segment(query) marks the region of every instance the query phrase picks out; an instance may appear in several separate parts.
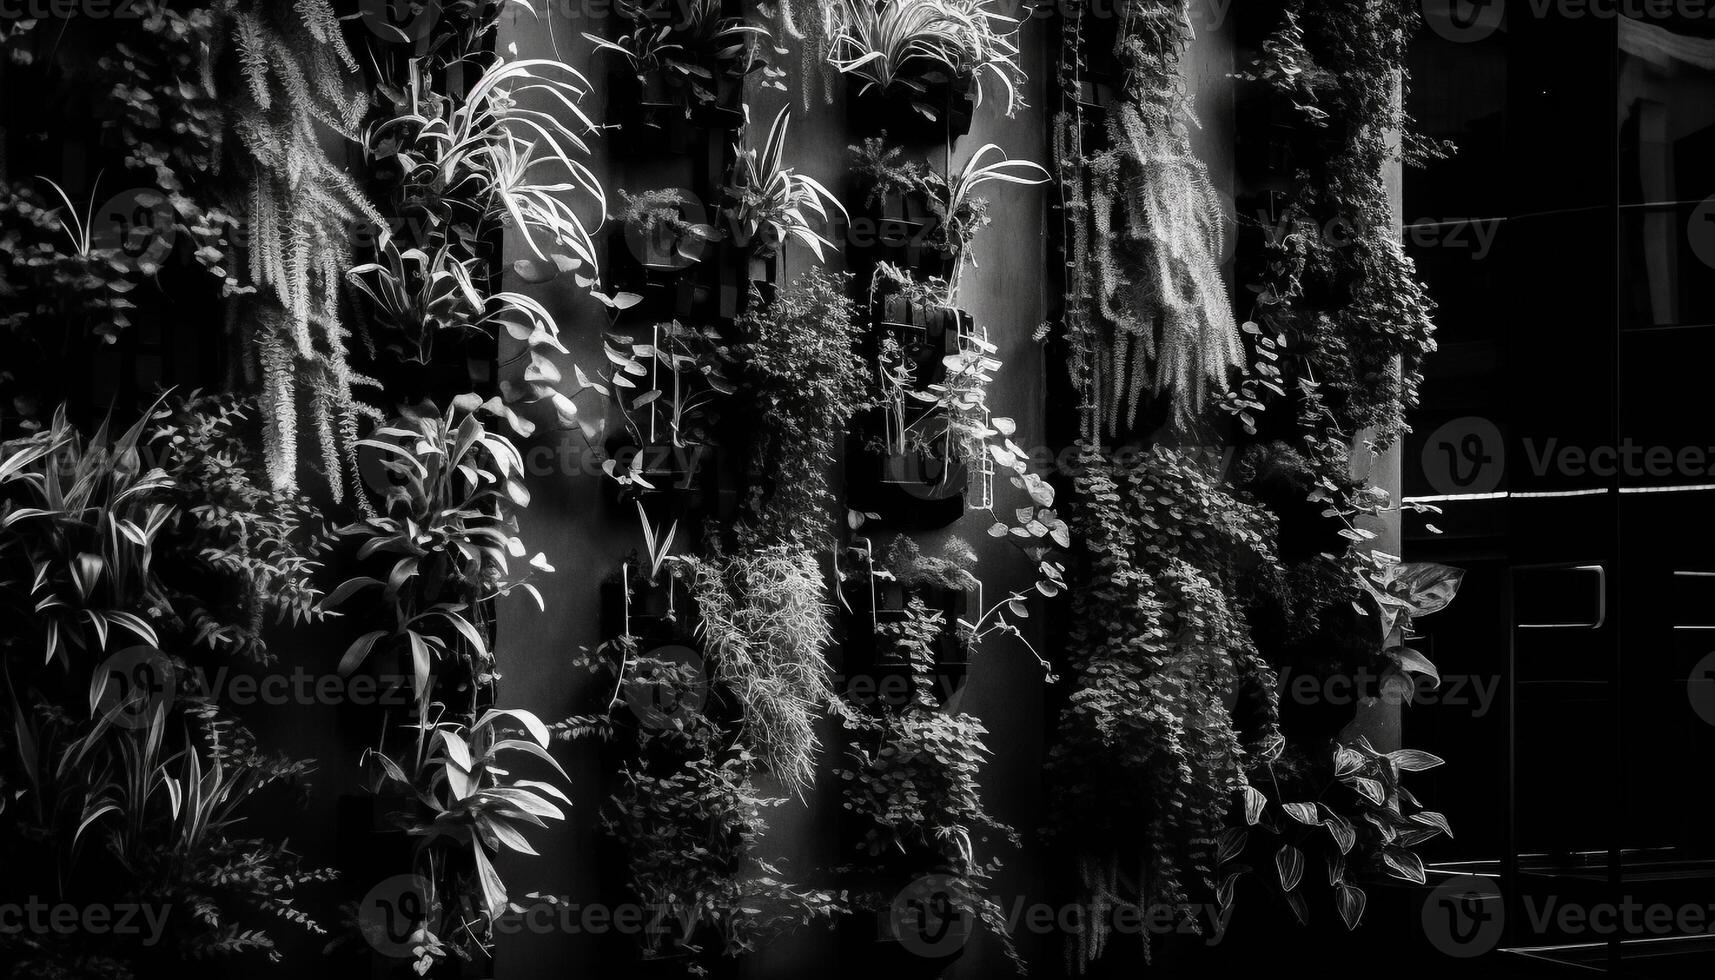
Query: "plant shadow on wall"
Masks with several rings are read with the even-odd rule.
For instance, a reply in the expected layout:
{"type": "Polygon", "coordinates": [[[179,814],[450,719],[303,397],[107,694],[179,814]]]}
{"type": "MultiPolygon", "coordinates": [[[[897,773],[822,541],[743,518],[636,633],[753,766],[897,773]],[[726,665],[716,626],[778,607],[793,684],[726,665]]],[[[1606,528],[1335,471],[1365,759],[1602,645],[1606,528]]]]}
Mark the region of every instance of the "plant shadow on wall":
{"type": "Polygon", "coordinates": [[[1072,481],[1070,524],[1086,545],[1075,586],[1066,660],[1072,683],[1053,753],[1056,839],[1075,869],[1066,884],[1086,913],[1068,951],[1075,970],[1121,971],[1165,948],[1179,967],[1207,962],[1229,926],[1274,935],[1242,910],[1253,899],[1300,923],[1324,922],[1315,905],[1355,930],[1378,884],[1425,881],[1418,845],[1451,830],[1445,817],[1418,804],[1401,777],[1441,762],[1418,749],[1378,750],[1346,706],[1281,704],[1278,671],[1325,678],[1384,670],[1391,683],[1435,668],[1406,645],[1412,618],[1446,606],[1461,576],[1444,566],[1405,563],[1373,548],[1378,528],[1402,507],[1358,477],[1403,431],[1422,355],[1433,349],[1428,304],[1391,226],[1382,168],[1395,158],[1387,134],[1407,127],[1393,96],[1416,15],[1403,4],[1295,0],[1256,14],[1272,31],[1243,76],[1284,120],[1294,170],[1266,175],[1283,221],[1255,254],[1240,248],[1255,311],[1240,323],[1220,274],[1224,220],[1204,169],[1191,152],[1182,59],[1192,34],[1187,2],[1135,0],[1112,22],[1078,11],[1061,22],[1063,95],[1055,142],[1066,215],[1067,299],[1060,333],[1078,402],[1082,451],[1072,481]],[[1134,911],[1169,915],[1182,941],[1113,946],[1134,911]],[[1335,243],[1318,229],[1356,228],[1356,240],[1335,243]],[[1142,452],[1116,451],[1131,438],[1142,452]]]}

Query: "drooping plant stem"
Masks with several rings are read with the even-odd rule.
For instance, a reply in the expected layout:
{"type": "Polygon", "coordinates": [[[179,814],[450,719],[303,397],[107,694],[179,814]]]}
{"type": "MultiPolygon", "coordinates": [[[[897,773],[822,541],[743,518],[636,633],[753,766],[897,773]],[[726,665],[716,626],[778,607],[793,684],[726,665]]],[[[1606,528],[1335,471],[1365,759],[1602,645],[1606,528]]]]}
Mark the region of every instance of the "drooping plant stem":
{"type": "MultiPolygon", "coordinates": [[[[1073,98],[1056,122],[1056,153],[1064,195],[1067,297],[1064,319],[1072,356],[1071,367],[1083,390],[1086,438],[1110,437],[1136,426],[1148,400],[1168,399],[1170,423],[1188,429],[1205,408],[1228,391],[1230,373],[1244,365],[1243,348],[1221,272],[1225,221],[1218,196],[1190,143],[1191,111],[1180,64],[1191,37],[1188,0],[1132,0],[1122,4],[1115,54],[1121,80],[1111,101],[1100,107],[1104,120],[1096,146],[1083,107],[1073,98]]],[[[1068,33],[1081,30],[1081,14],[1075,12],[1068,33]]]]}

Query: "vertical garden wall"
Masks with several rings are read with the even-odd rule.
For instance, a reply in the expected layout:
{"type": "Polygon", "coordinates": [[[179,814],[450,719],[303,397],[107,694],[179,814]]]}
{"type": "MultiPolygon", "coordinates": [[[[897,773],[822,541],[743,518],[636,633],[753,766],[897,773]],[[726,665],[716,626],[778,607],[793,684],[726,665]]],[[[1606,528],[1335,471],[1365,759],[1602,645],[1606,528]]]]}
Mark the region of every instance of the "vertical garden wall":
{"type": "Polygon", "coordinates": [[[1398,243],[1394,185],[1402,163],[1448,151],[1416,140],[1399,105],[1415,7],[1392,0],[1292,0],[1239,11],[1171,0],[1034,5],[941,0],[387,5],[139,3],[137,20],[7,20],[5,148],[0,589],[8,614],[0,744],[5,897],[159,913],[150,935],[45,928],[0,934],[14,976],[558,976],[576,970],[675,976],[1106,974],[1253,965],[1261,942],[1322,942],[1364,927],[1396,942],[1426,844],[1450,826],[1408,783],[1440,759],[1400,742],[1399,714],[1282,697],[1281,677],[1379,677],[1372,701],[1435,678],[1410,626],[1453,598],[1456,570],[1399,561],[1392,455],[1432,342],[1431,307],[1398,243]]]}

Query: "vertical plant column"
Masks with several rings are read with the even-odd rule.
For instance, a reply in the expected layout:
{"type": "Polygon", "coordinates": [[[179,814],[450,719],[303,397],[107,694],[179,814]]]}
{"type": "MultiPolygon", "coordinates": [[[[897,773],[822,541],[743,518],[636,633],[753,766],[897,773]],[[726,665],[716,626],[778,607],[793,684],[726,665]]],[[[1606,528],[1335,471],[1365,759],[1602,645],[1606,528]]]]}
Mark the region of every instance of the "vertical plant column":
{"type": "MultiPolygon", "coordinates": [[[[496,920],[522,897],[500,875],[502,855],[537,855],[527,833],[563,818],[570,801],[560,784],[530,777],[529,767],[567,778],[550,753],[550,730],[531,712],[502,700],[508,662],[496,640],[495,605],[514,592],[546,604],[533,579],[555,571],[542,552],[530,553],[520,535],[517,516],[531,501],[518,444],[537,429],[513,407],[545,401],[562,427],[577,424],[578,405],[552,386],[560,378],[551,354],[567,352],[552,314],[531,297],[499,288],[501,230],[518,235],[527,255],[516,271],[533,278],[594,274],[597,258],[589,230],[606,213],[603,190],[583,161],[593,124],[578,105],[590,88],[582,74],[559,61],[496,55],[493,39],[506,4],[494,1],[442,13],[421,48],[388,44],[371,51],[378,97],[364,137],[372,174],[391,221],[374,239],[370,256],[348,274],[390,419],[360,439],[363,517],[340,530],[352,549],[357,571],[326,599],[364,631],[350,642],[338,666],[343,675],[363,671],[410,678],[407,706],[381,708],[379,741],[362,755],[378,804],[408,847],[392,871],[409,879],[417,915],[404,950],[419,974],[492,958],[496,920]],[[523,368],[494,385],[491,362],[501,336],[523,368]]],[[[397,953],[398,937],[366,936],[378,948],[397,953]]]]}
{"type": "Polygon", "coordinates": [[[847,870],[857,910],[853,943],[882,970],[942,969],[976,931],[986,931],[1015,967],[1024,968],[997,899],[1003,853],[1018,840],[985,800],[988,733],[960,689],[985,663],[976,654],[1004,652],[1003,636],[1023,642],[1031,596],[1059,593],[1061,566],[1055,550],[1071,540],[1054,508],[1055,494],[1013,439],[1019,426],[990,409],[994,389],[1011,375],[985,325],[961,301],[978,234],[990,223],[989,200],[1047,180],[1046,171],[987,142],[966,155],[955,151],[981,105],[1007,120],[1027,104],[1018,23],[995,4],[898,2],[834,4],[821,38],[836,80],[843,79],[857,181],[851,254],[869,328],[862,347],[874,388],[870,405],[854,426],[846,468],[850,532],[841,560],[846,616],[843,787],[847,837],[856,845],[847,870]],[[977,551],[956,532],[929,537],[957,523],[1019,547],[1021,588],[993,589],[994,569],[978,569],[977,551]],[[923,946],[938,924],[911,921],[917,901],[945,901],[954,934],[939,954],[923,946]]]}
{"type": "MultiPolygon", "coordinates": [[[[1381,695],[1406,700],[1418,683],[1437,683],[1434,665],[1407,645],[1414,618],[1440,610],[1455,596],[1462,573],[1438,564],[1405,563],[1379,546],[1378,535],[1396,534],[1402,507],[1389,490],[1384,456],[1406,430],[1405,415],[1417,402],[1421,361],[1434,350],[1432,305],[1401,245],[1389,178],[1407,165],[1450,150],[1416,137],[1404,107],[1404,55],[1421,18],[1416,5],[1378,0],[1305,0],[1288,5],[1246,76],[1289,124],[1282,136],[1302,175],[1269,208],[1280,220],[1267,232],[1253,319],[1258,337],[1293,355],[1281,361],[1298,429],[1297,437],[1255,446],[1239,477],[1255,492],[1276,499],[1298,496],[1317,508],[1324,537],[1339,544],[1286,564],[1288,608],[1318,608],[1309,627],[1275,638],[1271,654],[1303,673],[1381,675],[1381,695]]],[[[1361,884],[1390,879],[1425,882],[1418,844],[1450,831],[1447,818],[1421,805],[1401,784],[1404,775],[1442,763],[1427,752],[1371,742],[1369,735],[1391,732],[1310,712],[1299,722],[1300,733],[1277,758],[1259,760],[1244,810],[1249,832],[1236,832],[1226,843],[1234,861],[1272,851],[1276,882],[1301,920],[1307,911],[1295,871],[1323,856],[1329,888],[1342,920],[1355,929],[1370,898],[1361,884]]],[[[1257,426],[1263,439],[1279,439],[1283,431],[1265,421],[1257,426]]]]}
{"type": "Polygon", "coordinates": [[[1077,686],[1062,717],[1058,830],[1080,864],[1076,886],[1091,913],[1073,951],[1082,965],[1104,954],[1115,906],[1231,908],[1249,868],[1303,920],[1310,896],[1328,894],[1347,924],[1355,928],[1367,898],[1358,881],[1385,876],[1421,881],[1421,863],[1410,848],[1447,829],[1439,814],[1417,811],[1398,774],[1433,763],[1423,754],[1389,753],[1279,706],[1275,669],[1357,670],[1378,661],[1402,672],[1422,667],[1403,647],[1401,619],[1444,606],[1458,577],[1369,552],[1370,521],[1398,508],[1348,465],[1361,427],[1381,446],[1392,440],[1415,390],[1415,359],[1429,349],[1423,295],[1394,239],[1383,183],[1388,133],[1400,123],[1393,95],[1412,14],[1398,3],[1294,4],[1251,74],[1288,93],[1305,123],[1281,234],[1269,240],[1251,319],[1237,325],[1220,278],[1219,203],[1189,150],[1181,59],[1192,34],[1185,2],[1138,0],[1123,5],[1113,37],[1095,37],[1105,25],[1080,14],[1063,24],[1062,115],[1057,131],[1068,265],[1063,331],[1079,405],[1084,452],[1074,483],[1073,524],[1092,536],[1076,592],[1070,659],[1077,686]],[[1300,23],[1322,20],[1339,64],[1312,64],[1300,23]],[[1117,466],[1105,440],[1129,436],[1153,445],[1133,465],[1117,466]],[[1131,776],[1118,783],[1087,768],[1093,760],[1118,758],[1131,776]],[[1103,819],[1145,828],[1132,839],[1102,828],[1103,819]],[[1363,241],[1335,244],[1332,227],[1363,229],[1363,241]],[[1123,842],[1091,855],[1077,844],[1092,839],[1123,842]],[[1234,466],[1220,452],[1223,442],[1237,448],[1234,466]],[[1322,853],[1327,874],[1305,864],[1322,853]]]}
{"type": "Polygon", "coordinates": [[[741,111],[706,111],[723,103],[718,82],[761,72],[762,29],[717,4],[667,11],[613,39],[596,39],[600,55],[624,62],[646,94],[645,111],[615,110],[617,152],[633,157],[641,144],[686,154],[691,187],[625,191],[621,230],[609,235],[614,266],[598,299],[610,316],[602,347],[609,363],[594,383],[609,402],[611,425],[591,434],[607,451],[604,492],[636,519],[643,548],[619,559],[619,573],[603,585],[602,644],[580,660],[594,680],[592,710],[558,726],[565,738],[597,740],[617,778],[602,811],[603,830],[621,846],[626,898],[665,913],[636,940],[641,959],[697,972],[725,970],[788,932],[833,917],[841,907],[834,892],[798,883],[810,870],[771,862],[762,844],[769,810],[804,800],[814,787],[820,755],[817,732],[831,697],[829,555],[835,519],[822,465],[857,401],[858,372],[844,280],[814,270],[789,278],[790,261],[831,257],[823,227],[843,207],[830,191],[793,165],[790,109],[751,131],[741,111]],[[677,92],[648,93],[677,68],[693,67],[677,92]]]}

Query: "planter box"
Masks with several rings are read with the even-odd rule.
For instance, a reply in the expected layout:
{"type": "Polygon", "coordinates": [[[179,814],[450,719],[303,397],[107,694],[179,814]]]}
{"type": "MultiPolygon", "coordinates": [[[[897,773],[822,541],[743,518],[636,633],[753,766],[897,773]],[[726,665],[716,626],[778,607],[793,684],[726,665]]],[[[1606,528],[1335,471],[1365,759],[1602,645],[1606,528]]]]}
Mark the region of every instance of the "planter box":
{"type": "Polygon", "coordinates": [[[784,277],[784,248],[765,256],[753,245],[735,245],[722,249],[718,290],[714,313],[719,319],[731,320],[749,311],[753,290],[765,304],[772,301],[784,277]]]}
{"type": "Polygon", "coordinates": [[[696,145],[697,131],[688,115],[690,94],[659,72],[647,74],[641,80],[634,72],[615,66],[608,75],[609,88],[608,109],[610,121],[619,125],[617,133],[611,133],[605,141],[635,157],[687,153],[696,145]]]}
{"type": "Polygon", "coordinates": [[[683,256],[672,258],[656,243],[630,239],[623,227],[609,234],[607,252],[607,276],[609,289],[633,292],[644,298],[633,310],[635,315],[665,319],[690,316],[696,304],[697,279],[703,262],[685,260],[683,256]]]}
{"type": "Polygon", "coordinates": [[[882,297],[877,306],[878,329],[898,343],[919,391],[946,380],[947,371],[944,358],[960,352],[962,337],[974,331],[970,314],[955,309],[911,302],[898,295],[882,297]]]}
{"type": "Polygon", "coordinates": [[[868,578],[854,583],[845,592],[850,609],[847,624],[846,660],[843,666],[847,684],[846,693],[863,701],[880,700],[897,707],[908,700],[914,686],[910,663],[888,648],[879,629],[904,621],[907,603],[912,596],[921,599],[929,609],[943,613],[943,628],[934,648],[934,697],[943,705],[959,691],[968,670],[968,649],[958,635],[957,620],[968,614],[968,593],[939,587],[921,587],[909,590],[896,581],[875,580],[873,597],[868,578]]]}
{"type": "Polygon", "coordinates": [[[736,130],[744,124],[744,76],[717,73],[715,79],[716,97],[712,101],[698,103],[692,110],[691,118],[696,125],[719,130],[736,130]]]}
{"type": "Polygon", "coordinates": [[[662,574],[662,582],[650,582],[639,577],[637,566],[628,566],[633,575],[627,584],[614,575],[601,584],[601,629],[604,638],[619,637],[629,631],[644,650],[671,643],[687,643],[693,636],[693,606],[686,586],[662,574]]]}
{"type": "MultiPolygon", "coordinates": [[[[953,270],[955,257],[932,244],[940,219],[934,215],[923,195],[894,193],[883,194],[879,207],[872,208],[866,216],[871,226],[860,235],[854,235],[853,245],[872,262],[886,261],[914,273],[920,278],[949,278],[953,270]]],[[[870,195],[867,189],[860,189],[860,200],[868,200],[870,195]]]]}
{"type": "Polygon", "coordinates": [[[877,513],[887,527],[904,530],[930,530],[946,527],[964,515],[968,475],[962,461],[948,468],[938,460],[926,459],[919,453],[891,454],[866,446],[861,438],[854,436],[848,440],[846,461],[848,505],[855,510],[877,513]]]}
{"type": "Polygon", "coordinates": [[[847,123],[854,133],[867,136],[885,132],[891,141],[911,146],[946,145],[969,133],[973,118],[976,80],[969,76],[952,80],[937,78],[926,79],[927,91],[919,92],[897,84],[884,91],[872,85],[866,89],[863,82],[855,77],[847,78],[847,123]],[[926,106],[936,114],[933,120],[919,110],[918,105],[926,106]]]}

